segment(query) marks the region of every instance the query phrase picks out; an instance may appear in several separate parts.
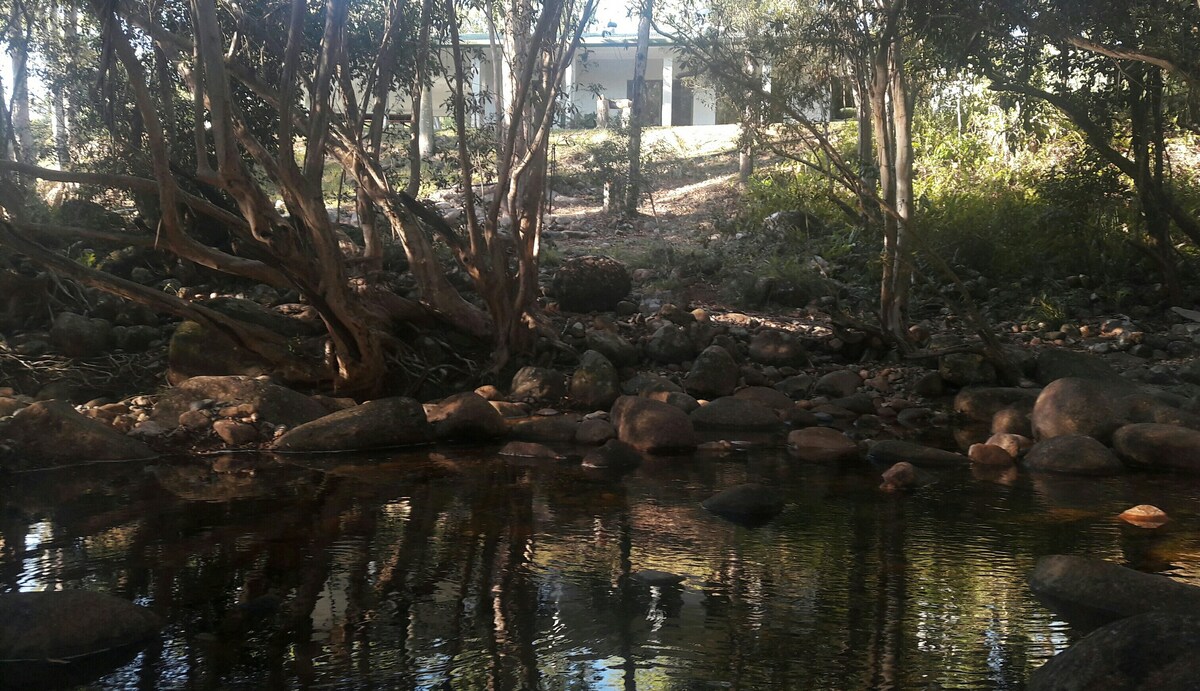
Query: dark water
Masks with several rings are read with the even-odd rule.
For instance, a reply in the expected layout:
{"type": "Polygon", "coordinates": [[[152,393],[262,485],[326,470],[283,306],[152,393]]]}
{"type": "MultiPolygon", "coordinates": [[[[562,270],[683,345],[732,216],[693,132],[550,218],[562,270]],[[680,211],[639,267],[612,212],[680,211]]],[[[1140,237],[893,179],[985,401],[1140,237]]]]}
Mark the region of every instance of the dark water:
{"type": "Polygon", "coordinates": [[[944,472],[937,483],[902,498],[878,492],[878,469],[800,465],[778,450],[764,449],[730,456],[660,459],[624,476],[588,474],[569,463],[505,461],[481,450],[279,460],[242,455],[183,460],[153,466],[113,464],[13,476],[4,481],[0,512],[0,591],[82,588],[111,592],[151,607],[169,623],[161,640],[114,670],[89,670],[94,688],[749,689],[1020,689],[1030,670],[1071,642],[1072,632],[1032,598],[1024,582],[1038,555],[1061,552],[1091,554],[1200,583],[1200,488],[1186,477],[1138,476],[1107,480],[1042,477],[974,477],[969,470],[944,472]],[[764,528],[741,528],[706,513],[697,504],[718,489],[752,479],[783,488],[791,500],[785,513],[764,528]],[[1156,503],[1175,518],[1161,532],[1122,527],[1112,516],[1136,503],[1156,503]],[[628,576],[647,567],[687,576],[680,588],[650,588],[628,576]]]}

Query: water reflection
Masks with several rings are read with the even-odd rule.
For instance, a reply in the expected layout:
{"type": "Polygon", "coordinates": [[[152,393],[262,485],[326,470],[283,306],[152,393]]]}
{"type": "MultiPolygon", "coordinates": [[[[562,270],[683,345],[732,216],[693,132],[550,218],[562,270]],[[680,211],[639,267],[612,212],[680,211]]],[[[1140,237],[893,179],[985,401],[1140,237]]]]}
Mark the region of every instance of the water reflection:
{"type": "Polygon", "coordinates": [[[969,471],[942,473],[938,482],[906,497],[881,494],[874,469],[797,464],[776,450],[760,449],[723,458],[661,458],[623,476],[590,473],[566,463],[512,463],[480,451],[289,459],[232,456],[140,466],[115,464],[8,477],[0,513],[0,589],[88,588],[112,592],[151,606],[170,623],[161,641],[95,682],[101,687],[317,687],[622,689],[761,688],[1020,688],[1029,670],[1069,643],[1069,632],[1030,597],[1024,581],[1038,555],[1057,552],[1091,553],[1194,581],[1200,572],[1195,490],[1164,476],[1074,480],[1041,476],[972,477],[969,471]],[[773,523],[752,530],[703,512],[698,503],[718,489],[752,479],[782,488],[792,503],[773,523]],[[1111,518],[1133,502],[1162,505],[1175,519],[1163,532],[1136,532],[1111,518]],[[649,586],[631,576],[646,568],[682,575],[679,586],[649,586]]]}

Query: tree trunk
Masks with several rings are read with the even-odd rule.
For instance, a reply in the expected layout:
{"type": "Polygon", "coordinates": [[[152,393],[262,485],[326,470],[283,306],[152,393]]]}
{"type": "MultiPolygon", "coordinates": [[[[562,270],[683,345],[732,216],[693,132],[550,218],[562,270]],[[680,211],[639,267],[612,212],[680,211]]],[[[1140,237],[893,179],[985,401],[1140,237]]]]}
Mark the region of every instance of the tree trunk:
{"type": "Polygon", "coordinates": [[[897,217],[894,247],[884,251],[893,263],[892,278],[894,282],[893,297],[881,325],[902,343],[906,338],[907,309],[912,277],[908,233],[912,222],[913,190],[913,163],[911,107],[904,67],[904,58],[901,42],[898,37],[893,43],[891,51],[891,77],[892,127],[894,139],[895,191],[895,208],[897,217]]]}
{"type": "Polygon", "coordinates": [[[17,151],[17,158],[21,163],[32,164],[37,162],[31,125],[30,104],[28,85],[28,44],[22,6],[18,3],[14,5],[9,29],[17,38],[9,43],[9,50],[12,62],[13,85],[12,106],[12,125],[17,151]]]}
{"type": "Polygon", "coordinates": [[[628,172],[623,210],[626,217],[636,216],[641,194],[641,147],[642,129],[645,116],[645,78],[648,60],[649,36],[653,12],[653,0],[642,0],[643,4],[640,15],[632,88],[632,105],[629,129],[628,172]]]}
{"type": "Polygon", "coordinates": [[[879,177],[880,197],[884,206],[877,212],[883,235],[882,276],[880,294],[880,321],[886,332],[893,332],[889,320],[894,318],[896,298],[896,278],[895,274],[897,233],[897,220],[889,211],[895,208],[896,198],[896,184],[894,172],[894,141],[888,98],[890,82],[889,41],[878,46],[873,56],[871,90],[871,110],[876,148],[876,158],[879,177]]]}

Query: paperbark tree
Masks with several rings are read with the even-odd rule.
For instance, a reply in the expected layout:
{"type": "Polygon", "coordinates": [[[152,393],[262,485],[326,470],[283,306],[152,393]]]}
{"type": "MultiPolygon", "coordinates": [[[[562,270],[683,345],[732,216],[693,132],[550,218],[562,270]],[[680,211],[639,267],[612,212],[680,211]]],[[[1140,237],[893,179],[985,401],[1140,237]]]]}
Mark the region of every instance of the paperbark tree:
{"type": "MultiPolygon", "coordinates": [[[[331,386],[345,393],[368,395],[377,392],[386,372],[393,324],[430,318],[494,344],[494,366],[530,345],[536,310],[540,196],[544,187],[546,148],[556,86],[583,29],[578,6],[558,0],[518,3],[533,31],[519,36],[523,80],[508,110],[513,121],[498,161],[502,182],[480,224],[471,199],[465,235],[393,182],[380,160],[383,118],[396,87],[425,81],[409,45],[430,26],[448,25],[457,45],[457,22],[463,7],[447,1],[439,18],[424,10],[414,22],[409,2],[380,0],[368,9],[345,0],[291,0],[282,13],[273,7],[202,0],[173,4],[150,17],[137,4],[94,0],[89,9],[104,43],[99,65],[89,66],[104,76],[110,103],[126,97],[137,118],[126,145],[149,162],[149,176],[56,171],[20,163],[4,163],[0,172],[94,184],[157,197],[156,246],[208,268],[301,293],[327,327],[323,350],[298,352],[284,337],[183,300],[165,300],[87,267],[71,266],[69,274],[89,285],[201,322],[278,367],[289,379],[331,386]],[[354,261],[343,253],[325,204],[322,181],[329,160],[336,161],[357,185],[356,203],[364,228],[363,257],[354,261]],[[388,229],[402,246],[421,297],[416,303],[372,284],[365,270],[377,266],[388,229]],[[451,284],[434,248],[434,237],[447,243],[460,266],[472,277],[486,307],[471,303],[451,284]],[[233,251],[207,245],[189,235],[183,208],[222,223],[235,239],[233,251]],[[180,88],[191,94],[190,128],[168,127],[180,88]],[[501,209],[513,219],[511,239],[500,232],[501,209]],[[266,179],[282,199],[285,214],[279,211],[261,181],[266,179]],[[190,148],[192,173],[175,154],[190,148]],[[174,69],[153,69],[156,56],[174,69]],[[203,200],[186,190],[204,190],[203,200]]],[[[68,268],[37,241],[45,229],[22,219],[20,207],[5,208],[13,222],[0,233],[0,243],[59,271],[68,268]]],[[[459,47],[454,49],[460,115],[465,77],[459,47]]],[[[470,161],[464,167],[464,189],[471,190],[470,161]]],[[[460,116],[460,142],[467,129],[460,116]]]]}
{"type": "Polygon", "coordinates": [[[647,68],[649,47],[649,37],[653,15],[653,0],[641,0],[642,4],[639,14],[638,34],[634,65],[632,101],[629,126],[628,171],[626,178],[626,186],[622,208],[624,215],[631,217],[636,215],[641,193],[641,145],[643,124],[645,119],[646,95],[645,77],[647,68]]]}

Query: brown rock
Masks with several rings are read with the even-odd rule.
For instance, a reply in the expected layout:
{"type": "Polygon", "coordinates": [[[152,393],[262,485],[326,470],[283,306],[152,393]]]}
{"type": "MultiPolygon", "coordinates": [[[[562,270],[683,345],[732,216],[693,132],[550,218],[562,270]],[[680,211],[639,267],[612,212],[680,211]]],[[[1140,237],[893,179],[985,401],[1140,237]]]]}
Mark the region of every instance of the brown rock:
{"type": "Polygon", "coordinates": [[[523,418],[506,418],[505,421],[509,435],[516,439],[530,441],[542,441],[569,442],[575,439],[580,423],[579,416],[572,414],[544,416],[537,415],[523,418]]]}
{"type": "Polygon", "coordinates": [[[261,440],[261,436],[258,431],[253,425],[228,419],[220,419],[212,423],[213,430],[224,443],[234,446],[240,446],[255,443],[261,440]]]}
{"type": "Polygon", "coordinates": [[[148,609],[104,593],[80,590],[8,593],[0,594],[0,661],[24,661],[71,660],[143,642],[154,636],[163,624],[158,616],[148,609]]]}
{"type": "Polygon", "coordinates": [[[1124,471],[1124,466],[1114,453],[1094,438],[1080,435],[1062,435],[1040,441],[1027,452],[1024,463],[1029,470],[1070,474],[1099,476],[1119,474],[1124,471]]]}
{"type": "Polygon", "coordinates": [[[615,402],[610,415],[619,439],[643,451],[653,452],[695,449],[697,442],[692,423],[688,416],[679,409],[669,404],[640,397],[622,396],[615,402]]]}
{"type": "Polygon", "coordinates": [[[1123,425],[1113,436],[1114,448],[1119,457],[1130,466],[1142,468],[1177,471],[1195,474],[1200,473],[1200,431],[1178,426],[1149,423],[1123,425]]]}
{"type": "Polygon", "coordinates": [[[586,419],[580,423],[576,433],[575,442],[586,445],[600,445],[611,439],[616,438],[616,431],[612,424],[606,420],[600,419],[586,419]]]}
{"type": "Polygon", "coordinates": [[[836,462],[853,460],[861,456],[861,447],[838,430],[822,427],[811,427],[791,431],[786,439],[790,455],[805,461],[818,462],[836,462]]]}
{"type": "Polygon", "coordinates": [[[885,491],[899,491],[914,488],[918,483],[918,477],[916,467],[907,462],[901,462],[893,465],[882,474],[882,483],[880,488],[885,491]]]}
{"type": "Polygon", "coordinates": [[[1005,448],[989,444],[972,444],[968,450],[968,457],[972,463],[983,465],[1005,466],[1013,464],[1014,458],[1005,448]]]}
{"type": "Polygon", "coordinates": [[[159,399],[154,411],[154,418],[164,424],[175,425],[183,412],[189,410],[191,402],[207,399],[231,405],[250,405],[252,410],[257,412],[259,419],[292,427],[317,419],[327,414],[326,408],[310,397],[263,379],[244,376],[198,376],[189,379],[171,389],[159,399]]]}
{"type": "Polygon", "coordinates": [[[775,411],[753,400],[728,396],[719,398],[701,406],[690,414],[691,422],[703,429],[726,428],[752,430],[768,430],[780,427],[782,423],[775,411]]]}
{"type": "Polygon", "coordinates": [[[0,439],[7,438],[13,442],[16,453],[12,455],[9,467],[13,469],[24,469],[85,462],[95,460],[120,460],[152,458],[156,453],[146,445],[119,432],[108,425],[80,414],[68,403],[56,400],[36,402],[20,410],[0,426],[0,439]]]}
{"type": "Polygon", "coordinates": [[[522,441],[510,441],[503,446],[499,451],[499,455],[506,456],[533,458],[560,459],[564,456],[549,447],[541,443],[522,441]]]}
{"type": "Polygon", "coordinates": [[[433,425],[435,437],[441,440],[464,440],[468,441],[492,439],[504,435],[506,428],[503,417],[487,400],[472,391],[453,395],[435,404],[427,404],[424,408],[427,420],[433,425]]]}
{"type": "Polygon", "coordinates": [[[1160,527],[1169,521],[1168,515],[1160,509],[1152,505],[1142,504],[1130,508],[1118,515],[1119,519],[1136,526],[1150,529],[1160,527]]]}
{"type": "Polygon", "coordinates": [[[203,410],[195,409],[197,410],[187,410],[180,414],[178,418],[178,424],[190,430],[203,430],[209,428],[213,422],[203,410]]]}
{"type": "Polygon", "coordinates": [[[358,406],[333,413],[291,429],[272,443],[272,449],[281,452],[306,452],[351,450],[401,446],[427,443],[432,438],[432,431],[420,403],[402,396],[371,401],[358,406]]]}
{"type": "Polygon", "coordinates": [[[989,445],[997,446],[1003,449],[1014,459],[1021,457],[1027,450],[1033,446],[1034,442],[1031,438],[1015,434],[997,433],[988,438],[986,442],[989,445]]]}

